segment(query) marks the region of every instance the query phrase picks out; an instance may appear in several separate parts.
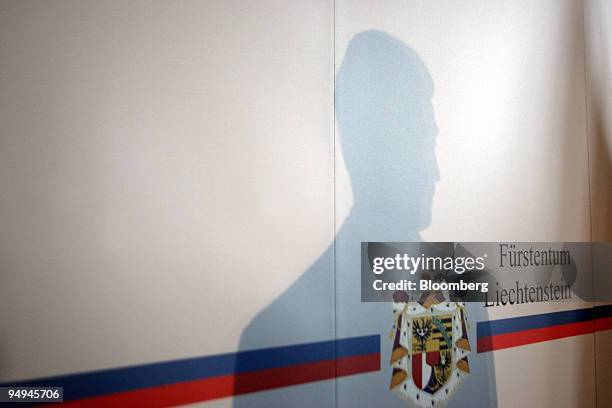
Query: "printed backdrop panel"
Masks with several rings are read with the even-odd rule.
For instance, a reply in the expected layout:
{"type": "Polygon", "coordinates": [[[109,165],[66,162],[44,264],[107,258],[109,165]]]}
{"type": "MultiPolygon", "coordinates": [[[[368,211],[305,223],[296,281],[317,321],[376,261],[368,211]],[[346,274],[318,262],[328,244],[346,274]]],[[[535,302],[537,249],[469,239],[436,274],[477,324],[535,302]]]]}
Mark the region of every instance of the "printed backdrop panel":
{"type": "MultiPolygon", "coordinates": [[[[392,347],[388,332],[393,324],[391,310],[377,304],[359,305],[357,288],[350,284],[350,273],[342,274],[344,264],[350,272],[355,239],[343,238],[343,231],[352,225],[356,214],[365,214],[377,224],[377,211],[397,212],[410,220],[403,230],[391,235],[378,234],[370,225],[355,229],[371,240],[386,241],[421,239],[429,241],[478,240],[590,241],[589,192],[582,4],[571,1],[517,2],[495,1],[448,2],[436,1],[378,1],[340,0],[336,2],[336,68],[337,160],[336,164],[337,270],[337,335],[365,332],[381,333],[382,370],[377,373],[338,380],[338,405],[348,407],[367,400],[369,405],[402,406],[402,402],[387,389],[394,372],[388,362],[392,347]],[[368,156],[376,156],[384,143],[402,151],[414,165],[399,163],[393,167],[376,169],[381,178],[400,180],[393,191],[382,191],[380,195],[397,204],[384,207],[371,195],[362,194],[375,179],[353,169],[355,139],[368,156]],[[370,99],[353,89],[377,91],[370,99]],[[353,117],[348,112],[360,109],[356,97],[366,109],[353,117]],[[367,123],[359,118],[378,108],[382,111],[367,117],[367,123]],[[360,141],[375,137],[378,143],[360,141]],[[402,190],[401,183],[411,186],[402,190]]],[[[477,351],[469,356],[471,373],[454,391],[448,406],[470,406],[476,397],[483,406],[594,406],[595,394],[593,334],[523,346],[519,350],[477,351]]],[[[553,313],[592,307],[590,303],[523,305],[484,308],[481,304],[468,306],[469,337],[475,342],[481,331],[478,326],[489,320],[540,315],[543,321],[582,314],[557,315],[553,313]]],[[[411,403],[422,404],[427,396],[414,394],[411,403]]]]}
{"type": "Polygon", "coordinates": [[[360,303],[361,241],[573,241],[610,240],[611,148],[610,4],[601,0],[571,1],[438,0],[192,1],[0,1],[0,226],[0,383],[73,373],[67,395],[98,396],[108,403],[151,401],[221,407],[336,407],[475,406],[602,407],[611,405],[609,331],[595,334],[592,303],[574,302],[493,306],[425,301],[421,304],[360,303]],[[100,374],[95,370],[136,366],[100,374]]]}
{"type": "MultiPolygon", "coordinates": [[[[332,12],[329,1],[269,1],[264,4],[239,1],[133,1],[87,2],[62,0],[43,1],[0,2],[0,135],[0,183],[3,197],[0,203],[0,318],[3,327],[0,339],[0,382],[236,351],[248,322],[299,276],[333,240],[332,12]]],[[[274,344],[252,344],[252,348],[333,339],[331,258],[322,261],[315,308],[303,311],[318,318],[315,326],[287,330],[292,339],[274,338],[274,344]]]]}

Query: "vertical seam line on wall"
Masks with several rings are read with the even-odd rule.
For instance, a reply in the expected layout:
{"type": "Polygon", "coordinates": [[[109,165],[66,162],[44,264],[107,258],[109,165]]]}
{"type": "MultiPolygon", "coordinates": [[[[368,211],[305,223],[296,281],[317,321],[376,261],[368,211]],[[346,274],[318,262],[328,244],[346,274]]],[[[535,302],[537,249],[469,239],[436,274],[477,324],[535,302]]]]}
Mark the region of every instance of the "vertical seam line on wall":
{"type": "MultiPolygon", "coordinates": [[[[336,132],[335,127],[336,105],[336,96],[335,92],[336,86],[335,79],[336,57],[336,0],[331,0],[331,57],[331,72],[332,96],[331,100],[332,104],[331,115],[332,159],[333,164],[332,169],[333,177],[332,190],[333,211],[332,252],[333,293],[333,339],[337,341],[337,285],[336,262],[336,181],[336,132]]],[[[337,378],[337,342],[334,341],[334,370],[333,401],[333,406],[337,408],[338,405],[337,388],[338,383],[337,378]]]]}
{"type": "MultiPolygon", "coordinates": [[[[590,102],[590,90],[589,59],[590,53],[588,49],[589,46],[587,24],[585,9],[585,1],[581,0],[583,41],[584,45],[583,50],[585,95],[584,93],[585,103],[585,117],[587,161],[587,176],[588,194],[589,216],[589,237],[591,246],[590,251],[591,265],[593,265],[592,242],[593,244],[593,213],[592,196],[591,163],[591,154],[590,137],[591,131],[590,102]]],[[[597,357],[597,332],[593,327],[593,358],[594,380],[594,397],[595,407],[598,407],[598,396],[597,357]]],[[[592,266],[591,271],[592,290],[595,290],[594,270],[592,266]]],[[[595,325],[595,319],[591,322],[595,325]]],[[[593,302],[592,308],[596,305],[593,302]]],[[[595,297],[592,301],[595,302],[595,297]]]]}
{"type": "Polygon", "coordinates": [[[592,192],[591,179],[591,171],[590,156],[591,152],[590,147],[590,112],[589,105],[590,85],[588,71],[588,57],[590,54],[588,51],[588,46],[585,11],[584,10],[584,0],[581,2],[582,6],[582,21],[583,39],[584,45],[583,49],[585,93],[585,112],[586,116],[585,120],[587,157],[587,178],[588,192],[589,214],[589,233],[590,241],[593,242],[592,201],[591,190],[592,192]]]}

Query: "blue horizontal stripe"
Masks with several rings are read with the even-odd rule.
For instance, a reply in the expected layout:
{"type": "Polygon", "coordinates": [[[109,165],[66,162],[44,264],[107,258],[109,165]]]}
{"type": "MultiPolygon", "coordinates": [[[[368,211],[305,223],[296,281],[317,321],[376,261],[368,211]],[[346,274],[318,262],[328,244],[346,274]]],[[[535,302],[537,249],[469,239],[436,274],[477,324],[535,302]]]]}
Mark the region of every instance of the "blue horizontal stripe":
{"type": "Polygon", "coordinates": [[[15,383],[5,383],[0,386],[45,386],[64,387],[64,400],[71,400],[164,385],[196,380],[211,377],[309,363],[380,352],[380,335],[374,335],[303,344],[246,351],[134,366],[22,381],[15,383]]]}
{"type": "Polygon", "coordinates": [[[596,306],[594,309],[594,318],[598,319],[601,318],[612,317],[612,305],[606,305],[602,306],[596,306]]]}

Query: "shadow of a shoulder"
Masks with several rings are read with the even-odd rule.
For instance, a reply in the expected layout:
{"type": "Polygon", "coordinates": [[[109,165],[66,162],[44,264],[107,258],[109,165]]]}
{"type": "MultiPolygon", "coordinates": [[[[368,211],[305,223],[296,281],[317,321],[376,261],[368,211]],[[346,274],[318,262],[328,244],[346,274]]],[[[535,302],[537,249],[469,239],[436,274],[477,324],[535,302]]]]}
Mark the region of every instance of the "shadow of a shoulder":
{"type": "MultiPolygon", "coordinates": [[[[300,407],[305,406],[332,407],[334,403],[333,382],[322,382],[306,384],[295,387],[273,388],[274,384],[258,384],[259,380],[251,376],[246,377],[239,374],[253,370],[254,353],[262,349],[333,339],[334,329],[334,285],[332,248],[330,247],[285,291],[256,315],[242,332],[235,367],[234,393],[235,397],[233,404],[234,408],[253,407],[300,407]]],[[[282,365],[283,361],[275,362],[282,365]]]]}
{"type": "MultiPolygon", "coordinates": [[[[261,378],[257,375],[241,375],[255,371],[263,366],[268,367],[276,367],[284,365],[284,361],[261,361],[259,350],[334,339],[334,317],[335,303],[334,296],[333,251],[331,245],[296,281],[274,300],[254,316],[242,333],[235,365],[233,408],[258,407],[336,407],[335,381],[310,382],[293,386],[286,386],[286,378],[261,378]]],[[[495,407],[497,404],[495,374],[492,352],[473,356],[470,360],[474,370],[449,402],[448,407],[471,407],[475,399],[480,401],[480,406],[495,407]]],[[[479,321],[488,320],[487,311],[481,305],[469,304],[468,315],[473,325],[471,331],[471,339],[476,339],[475,324],[479,321]]],[[[355,406],[359,406],[358,401],[353,401],[355,406]]],[[[279,371],[279,376],[286,375],[279,371]]]]}

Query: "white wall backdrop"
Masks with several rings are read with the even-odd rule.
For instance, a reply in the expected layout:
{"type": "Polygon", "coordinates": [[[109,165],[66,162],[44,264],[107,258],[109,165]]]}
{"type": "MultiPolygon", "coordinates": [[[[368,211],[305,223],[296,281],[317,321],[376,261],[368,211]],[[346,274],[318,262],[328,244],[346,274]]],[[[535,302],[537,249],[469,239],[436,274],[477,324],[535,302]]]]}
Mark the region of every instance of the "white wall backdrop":
{"type": "MultiPolygon", "coordinates": [[[[582,2],[569,0],[511,1],[372,0],[246,1],[154,1],[0,0],[0,382],[236,351],[242,332],[254,316],[282,293],[329,247],[354,202],[335,127],[334,112],[334,78],[353,36],[367,30],[381,30],[409,45],[427,65],[436,88],[433,103],[438,130],[436,153],[440,176],[434,194],[431,223],[421,234],[427,241],[582,241],[611,239],[612,78],[610,72],[612,7],[604,0],[582,2]]],[[[500,406],[601,407],[612,405],[610,332],[564,339],[494,352],[496,391],[500,406]],[[598,388],[594,377],[597,351],[598,388]]],[[[327,340],[335,335],[333,262],[319,292],[323,304],[329,304],[330,318],[302,341],[327,340]]],[[[490,308],[491,319],[591,306],[587,303],[490,308]]],[[[232,399],[201,404],[206,406],[231,407],[232,399]]]]}
{"type": "MultiPolygon", "coordinates": [[[[332,45],[332,10],[328,1],[246,3],[242,1],[129,1],[100,2],[62,1],[4,1],[0,3],[0,183],[2,194],[0,202],[0,321],[0,381],[50,375],[233,351],[248,321],[275,296],[284,290],[333,238],[332,45]]],[[[331,306],[331,282],[327,294],[331,306]]]]}

